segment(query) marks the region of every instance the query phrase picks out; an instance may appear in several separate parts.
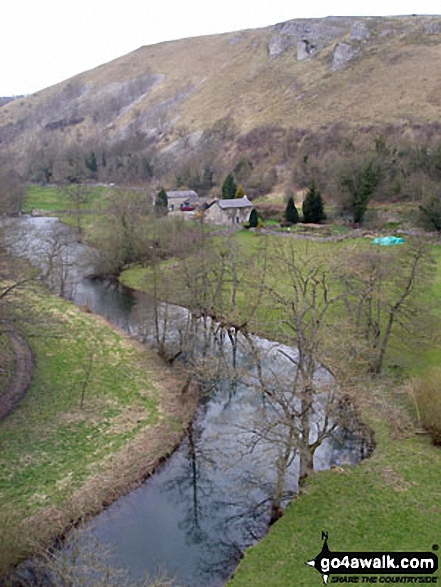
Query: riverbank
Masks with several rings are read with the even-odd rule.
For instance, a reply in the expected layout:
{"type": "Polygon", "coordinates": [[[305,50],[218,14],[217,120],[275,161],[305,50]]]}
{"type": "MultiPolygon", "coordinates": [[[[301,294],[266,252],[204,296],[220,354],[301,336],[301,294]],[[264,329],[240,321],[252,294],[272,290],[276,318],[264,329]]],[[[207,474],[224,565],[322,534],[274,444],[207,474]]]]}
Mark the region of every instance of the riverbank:
{"type": "Polygon", "coordinates": [[[28,392],[14,411],[0,423],[0,572],[47,545],[79,521],[95,513],[141,483],[176,448],[193,416],[197,405],[195,390],[185,390],[186,375],[166,367],[152,351],[110,326],[105,320],[80,309],[65,300],[49,295],[41,286],[31,285],[13,295],[16,317],[22,336],[29,341],[35,360],[35,373],[28,392]]]}
{"type": "Polygon", "coordinates": [[[316,570],[304,564],[320,552],[322,545],[322,531],[329,533],[329,547],[331,551],[366,552],[372,551],[403,552],[431,551],[433,546],[440,543],[441,529],[441,448],[432,446],[429,436],[419,433],[403,400],[403,389],[367,385],[360,399],[362,419],[375,431],[376,448],[372,456],[354,467],[340,467],[314,474],[307,481],[302,493],[288,505],[283,516],[257,545],[246,551],[228,587],[308,587],[321,584],[322,580],[316,570]]]}
{"type": "MultiPolygon", "coordinates": [[[[312,475],[308,480],[300,496],[292,501],[281,518],[261,542],[247,551],[234,577],[228,585],[232,587],[264,586],[279,587],[309,586],[321,580],[320,575],[304,563],[318,554],[322,547],[321,531],[329,532],[329,547],[335,551],[430,551],[441,535],[441,448],[432,446],[429,435],[422,434],[414,409],[410,392],[409,380],[440,364],[441,352],[438,333],[431,332],[428,323],[421,319],[418,329],[395,335],[392,339],[387,358],[386,369],[388,376],[371,380],[365,376],[353,393],[353,399],[360,412],[361,418],[375,432],[376,448],[371,457],[355,467],[339,467],[312,475]],[[422,331],[428,335],[425,343],[421,342],[422,331]]],[[[434,280],[428,284],[420,301],[432,315],[433,325],[440,316],[441,250],[439,246],[431,245],[434,264],[431,269],[434,280]]],[[[122,279],[126,284],[147,289],[149,285],[146,268],[133,268],[123,274],[122,279]]],[[[230,245],[235,251],[242,242],[251,258],[258,256],[259,239],[248,234],[238,234],[230,245]]],[[[343,253],[343,243],[309,243],[309,253],[320,254],[324,252],[334,257],[343,253]]],[[[169,261],[162,265],[159,273],[162,279],[169,272],[173,277],[175,288],[172,295],[180,296],[178,265],[169,261]]],[[[271,322],[271,310],[261,306],[256,314],[255,329],[258,333],[260,324],[266,329],[271,322]]],[[[283,287],[284,273],[282,268],[272,266],[272,273],[283,287]]],[[[359,241],[348,243],[351,249],[371,246],[369,242],[359,241]]],[[[300,258],[306,258],[306,247],[298,244],[300,258]]],[[[243,298],[252,306],[253,289],[243,298]]],[[[242,298],[238,298],[240,310],[242,298]]],[[[245,273],[238,276],[244,280],[245,273]]]]}

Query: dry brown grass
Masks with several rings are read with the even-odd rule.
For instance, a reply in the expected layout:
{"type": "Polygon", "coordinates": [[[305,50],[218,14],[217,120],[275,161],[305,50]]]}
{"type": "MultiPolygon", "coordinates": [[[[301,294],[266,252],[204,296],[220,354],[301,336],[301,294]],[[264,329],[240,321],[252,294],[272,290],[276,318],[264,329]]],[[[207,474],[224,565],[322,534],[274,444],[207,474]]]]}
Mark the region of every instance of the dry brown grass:
{"type": "MultiPolygon", "coordinates": [[[[164,77],[144,97],[127,108],[106,131],[108,139],[137,116],[151,115],[158,106],[164,121],[175,121],[169,138],[209,127],[217,120],[228,115],[233,118],[238,129],[244,132],[261,125],[278,124],[284,127],[312,128],[344,122],[359,126],[384,123],[421,122],[439,120],[441,113],[440,83],[441,73],[441,34],[426,35],[423,28],[432,19],[422,18],[369,19],[372,36],[367,43],[358,43],[360,54],[342,71],[331,71],[332,56],[337,40],[358,45],[346,34],[327,45],[313,58],[297,62],[295,45],[279,56],[271,58],[268,53],[268,43],[274,32],[273,27],[169,42],[143,47],[127,55],[73,78],[73,82],[84,86],[89,83],[91,96],[152,72],[164,77]]],[[[15,122],[49,100],[61,95],[67,84],[63,82],[37,94],[11,103],[0,109],[0,124],[15,122]]],[[[82,124],[65,130],[65,135],[74,137],[80,128],[85,138],[94,134],[97,129],[91,118],[92,110],[82,124]]],[[[154,126],[160,121],[155,119],[150,126],[154,126]]]]}
{"type": "Polygon", "coordinates": [[[409,392],[414,404],[417,418],[423,428],[427,430],[431,437],[433,444],[441,446],[441,368],[433,368],[428,370],[421,376],[413,379],[409,385],[409,392]]]}

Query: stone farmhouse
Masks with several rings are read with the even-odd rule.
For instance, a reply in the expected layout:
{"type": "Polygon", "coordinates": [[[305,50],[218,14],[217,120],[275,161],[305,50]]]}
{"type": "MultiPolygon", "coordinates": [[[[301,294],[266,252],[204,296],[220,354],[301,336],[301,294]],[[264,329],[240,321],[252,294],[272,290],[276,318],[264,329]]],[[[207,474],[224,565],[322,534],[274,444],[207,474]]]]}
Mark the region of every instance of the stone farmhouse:
{"type": "Polygon", "coordinates": [[[249,199],[245,196],[241,198],[229,199],[217,199],[208,205],[204,213],[204,221],[211,224],[230,225],[236,225],[248,222],[253,206],[249,199]]]}

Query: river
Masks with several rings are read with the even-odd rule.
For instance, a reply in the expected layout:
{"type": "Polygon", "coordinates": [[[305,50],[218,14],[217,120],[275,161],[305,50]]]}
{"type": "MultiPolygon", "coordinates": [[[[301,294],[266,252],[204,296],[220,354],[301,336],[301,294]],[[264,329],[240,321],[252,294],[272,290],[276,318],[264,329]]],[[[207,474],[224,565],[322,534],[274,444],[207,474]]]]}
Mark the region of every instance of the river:
{"type": "MultiPolygon", "coordinates": [[[[193,587],[221,587],[234,570],[244,549],[263,537],[268,529],[271,502],[277,477],[274,463],[277,457],[277,448],[259,444],[250,452],[251,430],[267,407],[246,376],[234,382],[224,378],[218,380],[210,395],[202,399],[195,419],[189,433],[173,456],[139,488],[122,497],[86,525],[84,536],[93,537],[112,549],[112,564],[127,568],[131,577],[140,578],[146,573],[152,576],[164,573],[175,576],[178,584],[193,587]]],[[[91,269],[91,251],[70,237],[70,230],[55,219],[22,217],[11,222],[11,249],[37,264],[44,265],[51,249],[50,240],[54,228],[66,237],[65,259],[70,269],[69,276],[63,278],[63,293],[77,304],[84,305],[133,335],[150,342],[152,304],[147,297],[116,284],[84,278],[91,269]]],[[[337,430],[334,435],[323,443],[314,455],[314,467],[318,470],[346,463],[354,464],[363,457],[363,443],[353,434],[345,430],[337,430]]],[[[294,350],[255,337],[256,344],[267,352],[266,368],[282,372],[289,363],[285,356],[294,350]]],[[[294,457],[286,479],[286,502],[296,493],[298,460],[294,457]]],[[[247,347],[239,344],[237,360],[243,370],[247,367],[247,347]]],[[[176,322],[185,320],[189,315],[185,309],[173,307],[171,315],[176,322]]],[[[180,326],[175,323],[170,330],[175,336],[180,326]]],[[[53,282],[55,289],[61,285],[53,282]]]]}

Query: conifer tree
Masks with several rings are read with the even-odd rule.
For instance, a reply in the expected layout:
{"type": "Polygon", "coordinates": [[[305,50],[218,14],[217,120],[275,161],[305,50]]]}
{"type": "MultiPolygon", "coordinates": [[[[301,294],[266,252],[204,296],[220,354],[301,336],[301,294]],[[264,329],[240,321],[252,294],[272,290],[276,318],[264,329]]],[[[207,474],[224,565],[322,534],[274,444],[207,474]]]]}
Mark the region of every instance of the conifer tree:
{"type": "Polygon", "coordinates": [[[167,194],[164,188],[162,187],[160,191],[158,193],[156,198],[155,205],[157,212],[163,214],[167,212],[168,210],[168,199],[167,194]]]}
{"type": "Polygon", "coordinates": [[[285,211],[285,218],[286,222],[293,224],[295,224],[299,222],[299,215],[296,207],[294,202],[294,198],[291,196],[288,200],[287,205],[285,211]]]}
{"type": "Polygon", "coordinates": [[[235,196],[237,188],[233,175],[230,172],[226,177],[223,183],[222,188],[222,199],[233,199],[235,196]]]}
{"type": "Polygon", "coordinates": [[[257,211],[253,208],[253,209],[251,212],[249,219],[249,226],[250,228],[254,228],[258,226],[258,215],[257,211]]]}
{"type": "Polygon", "coordinates": [[[303,222],[308,223],[320,223],[326,219],[326,215],[324,211],[323,202],[320,192],[314,182],[313,182],[308,190],[307,194],[302,206],[303,218],[303,222]]]}
{"type": "Polygon", "coordinates": [[[96,159],[95,154],[93,151],[85,158],[85,163],[88,169],[94,174],[96,173],[98,169],[98,165],[96,159]]]}

